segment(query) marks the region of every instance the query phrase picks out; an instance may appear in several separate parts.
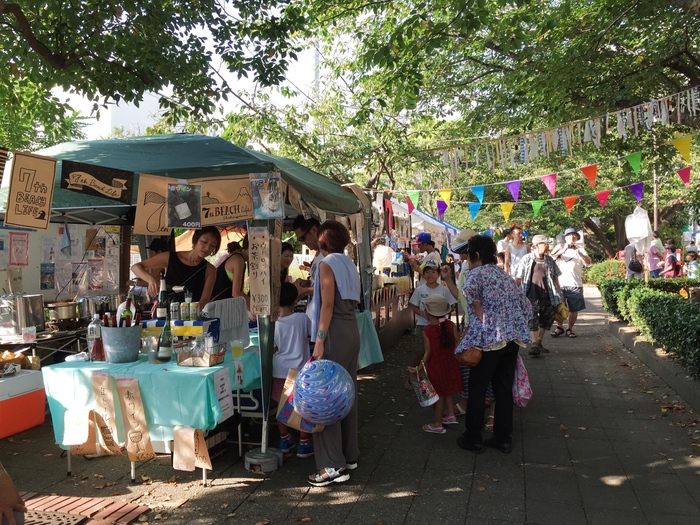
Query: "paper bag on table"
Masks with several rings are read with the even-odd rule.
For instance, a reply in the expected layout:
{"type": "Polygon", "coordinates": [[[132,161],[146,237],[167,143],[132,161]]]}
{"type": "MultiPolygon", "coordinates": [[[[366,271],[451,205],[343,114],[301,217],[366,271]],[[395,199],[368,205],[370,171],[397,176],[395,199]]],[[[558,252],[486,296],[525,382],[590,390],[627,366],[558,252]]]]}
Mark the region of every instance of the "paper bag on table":
{"type": "Polygon", "coordinates": [[[176,426],[174,432],[173,468],[179,470],[188,471],[192,471],[196,468],[205,468],[211,471],[212,467],[205,439],[201,430],[182,426],[176,426]]]}
{"type": "Polygon", "coordinates": [[[293,394],[294,384],[298,371],[290,368],[287,376],[282,394],[278,403],[277,420],[294,429],[308,433],[314,433],[322,431],[325,428],[324,425],[315,425],[303,418],[299,412],[294,408],[293,401],[293,394]]]}

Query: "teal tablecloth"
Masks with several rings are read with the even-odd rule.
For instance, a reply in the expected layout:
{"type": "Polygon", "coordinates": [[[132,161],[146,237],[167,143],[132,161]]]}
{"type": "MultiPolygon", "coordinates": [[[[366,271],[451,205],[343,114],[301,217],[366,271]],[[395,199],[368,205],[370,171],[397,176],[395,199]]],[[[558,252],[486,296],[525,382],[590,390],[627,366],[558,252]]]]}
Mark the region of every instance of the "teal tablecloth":
{"type": "MultiPolygon", "coordinates": [[[[182,367],[173,362],[168,365],[149,364],[146,356],[141,356],[139,360],[131,363],[115,364],[103,362],[68,362],[52,365],[42,368],[43,381],[52,418],[56,443],[60,445],[63,441],[65,412],[69,409],[94,409],[94,399],[92,389],[92,373],[106,373],[115,378],[134,378],[138,379],[151,439],[157,441],[171,440],[174,427],[180,425],[206,430],[213,429],[222,415],[214,384],[214,373],[224,368],[228,368],[232,389],[252,390],[260,387],[260,360],[257,348],[248,348],[241,359],[244,368],[243,385],[235,385],[235,370],[231,354],[227,351],[224,364],[212,367],[182,367]]],[[[119,403],[116,402],[119,438],[123,442],[123,433],[119,403]]],[[[113,385],[114,400],[118,399],[115,386],[113,385]]]]}

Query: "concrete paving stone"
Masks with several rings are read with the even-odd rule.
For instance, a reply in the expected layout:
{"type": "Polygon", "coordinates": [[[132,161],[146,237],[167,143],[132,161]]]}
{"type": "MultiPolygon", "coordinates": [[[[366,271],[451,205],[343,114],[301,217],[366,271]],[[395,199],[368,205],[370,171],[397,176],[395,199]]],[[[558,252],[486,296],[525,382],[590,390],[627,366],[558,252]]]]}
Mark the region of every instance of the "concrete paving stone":
{"type": "Polygon", "coordinates": [[[501,487],[495,486],[491,487],[488,483],[479,484],[475,483],[469,500],[468,517],[467,523],[471,524],[473,519],[478,518],[487,519],[512,521],[520,523],[525,523],[526,519],[526,511],[522,488],[518,490],[505,490],[501,487]]]}
{"type": "Polygon", "coordinates": [[[524,450],[523,459],[526,463],[551,464],[566,466],[571,465],[571,456],[567,445],[565,439],[557,437],[553,438],[539,437],[528,437],[524,438],[523,445],[524,450]]]}
{"type": "Polygon", "coordinates": [[[528,421],[523,430],[523,438],[537,438],[541,437],[562,438],[564,434],[560,428],[560,423],[554,418],[547,418],[547,421],[542,423],[538,422],[528,421]]]}
{"type": "Polygon", "coordinates": [[[608,525],[612,524],[619,525],[646,525],[649,523],[643,511],[639,508],[607,508],[593,507],[585,506],[585,512],[588,525],[608,525]]]}
{"type": "Polygon", "coordinates": [[[666,474],[673,474],[673,469],[668,460],[668,455],[662,446],[655,444],[636,443],[632,445],[611,440],[625,471],[629,474],[657,475],[666,474]]]}
{"type": "Polygon", "coordinates": [[[585,525],[587,522],[584,510],[580,505],[571,505],[560,502],[554,498],[546,501],[542,500],[530,500],[528,497],[527,506],[527,519],[525,523],[529,525],[585,525]]]}
{"type": "Polygon", "coordinates": [[[406,517],[407,523],[460,523],[465,521],[470,492],[473,478],[472,469],[465,468],[463,472],[451,472],[447,473],[438,469],[426,469],[426,470],[406,517]]]}
{"type": "Polygon", "coordinates": [[[546,501],[562,503],[568,505],[581,506],[581,498],[576,477],[572,467],[568,466],[534,465],[528,464],[524,466],[525,476],[525,488],[529,514],[530,501],[546,501]]]}
{"type": "Polygon", "coordinates": [[[648,514],[658,513],[659,514],[671,514],[689,516],[693,516],[700,523],[700,510],[698,509],[695,501],[686,490],[682,487],[678,490],[658,490],[654,492],[646,490],[638,489],[635,485],[635,479],[632,479],[632,483],[643,510],[648,514]]]}
{"type": "Polygon", "coordinates": [[[616,474],[611,471],[600,472],[597,476],[588,476],[580,474],[577,467],[577,479],[582,500],[585,508],[630,509],[642,508],[629,479],[623,474],[616,474]]]}
{"type": "Polygon", "coordinates": [[[606,435],[611,442],[623,444],[628,447],[638,443],[641,444],[652,444],[652,439],[648,436],[647,431],[643,429],[639,430],[630,430],[606,427],[605,430],[606,435]]]}
{"type": "Polygon", "coordinates": [[[646,516],[650,525],[667,525],[671,524],[676,525],[697,525],[699,519],[695,516],[691,516],[675,514],[652,512],[646,511],[646,516]]]}

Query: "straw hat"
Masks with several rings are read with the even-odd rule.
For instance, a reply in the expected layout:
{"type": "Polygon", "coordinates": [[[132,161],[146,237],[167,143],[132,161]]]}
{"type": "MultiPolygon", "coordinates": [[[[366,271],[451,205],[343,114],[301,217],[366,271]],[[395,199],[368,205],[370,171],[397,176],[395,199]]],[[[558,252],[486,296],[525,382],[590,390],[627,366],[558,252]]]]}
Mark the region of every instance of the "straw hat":
{"type": "Polygon", "coordinates": [[[477,232],[471,229],[462,229],[453,241],[451,251],[458,254],[463,254],[467,252],[468,248],[468,240],[477,235],[477,232]]]}
{"type": "Polygon", "coordinates": [[[442,317],[447,315],[451,312],[451,307],[446,298],[440,295],[432,294],[423,300],[423,304],[426,312],[435,317],[442,317]]]}

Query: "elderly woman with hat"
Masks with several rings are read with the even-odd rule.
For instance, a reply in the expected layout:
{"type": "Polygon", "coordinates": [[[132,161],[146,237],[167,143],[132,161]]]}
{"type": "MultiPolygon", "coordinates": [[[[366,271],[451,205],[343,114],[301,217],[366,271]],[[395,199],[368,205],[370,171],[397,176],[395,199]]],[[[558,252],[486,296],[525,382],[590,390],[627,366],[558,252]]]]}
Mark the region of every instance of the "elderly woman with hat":
{"type": "Polygon", "coordinates": [[[583,292],[582,272],[584,266],[590,266],[591,260],[583,246],[578,244],[581,235],[573,228],[567,228],[564,232],[564,244],[556,247],[552,252],[552,256],[555,260],[561,273],[559,280],[563,297],[569,311],[566,330],[564,330],[562,322],[558,321],[550,336],[555,337],[564,334],[571,339],[577,337],[573,331],[573,327],[578,317],[578,312],[586,308],[583,292]]]}
{"type": "Polygon", "coordinates": [[[543,352],[549,352],[542,345],[543,335],[553,326],[556,308],[562,301],[558,279],[561,273],[554,260],[547,253],[549,246],[549,239],[544,235],[535,235],[532,242],[533,246],[533,251],[524,256],[520,262],[514,276],[517,285],[521,287],[523,292],[530,301],[533,315],[530,325],[530,329],[532,342],[529,355],[538,356],[543,352]]]}

